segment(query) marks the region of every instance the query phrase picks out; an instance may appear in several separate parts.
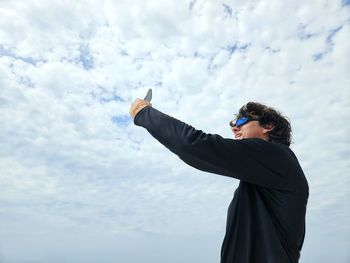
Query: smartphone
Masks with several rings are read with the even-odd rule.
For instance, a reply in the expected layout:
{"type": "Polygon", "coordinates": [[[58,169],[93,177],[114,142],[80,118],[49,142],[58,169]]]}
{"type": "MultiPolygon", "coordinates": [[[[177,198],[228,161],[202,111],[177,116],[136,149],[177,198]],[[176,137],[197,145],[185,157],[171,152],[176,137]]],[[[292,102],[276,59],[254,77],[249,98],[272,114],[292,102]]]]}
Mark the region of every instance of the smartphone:
{"type": "Polygon", "coordinates": [[[152,89],[149,89],[144,99],[146,101],[150,102],[152,98],[152,89]]]}

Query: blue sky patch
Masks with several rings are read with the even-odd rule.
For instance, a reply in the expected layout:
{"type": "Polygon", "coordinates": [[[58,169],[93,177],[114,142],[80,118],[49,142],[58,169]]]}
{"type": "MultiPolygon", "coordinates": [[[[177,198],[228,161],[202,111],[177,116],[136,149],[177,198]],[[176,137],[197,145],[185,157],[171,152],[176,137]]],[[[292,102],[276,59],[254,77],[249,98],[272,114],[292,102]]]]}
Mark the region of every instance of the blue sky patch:
{"type": "Polygon", "coordinates": [[[189,10],[192,10],[193,7],[196,2],[196,0],[192,0],[189,5],[189,10]]]}
{"type": "Polygon", "coordinates": [[[318,60],[322,59],[322,58],[324,54],[325,53],[319,53],[315,54],[312,56],[314,61],[318,61],[318,60]]]}
{"type": "Polygon", "coordinates": [[[34,66],[36,66],[36,64],[40,62],[44,62],[43,60],[35,59],[32,57],[26,57],[18,56],[15,54],[10,50],[6,48],[2,45],[0,45],[0,56],[5,56],[13,58],[30,64],[34,66]]]}
{"type": "Polygon", "coordinates": [[[340,26],[336,28],[329,31],[329,34],[327,35],[326,42],[326,47],[324,51],[322,52],[317,53],[312,56],[314,61],[316,61],[320,60],[326,55],[332,51],[334,45],[333,41],[333,37],[335,36],[337,32],[339,32],[343,26],[340,26]]]}
{"type": "Polygon", "coordinates": [[[113,101],[118,102],[125,102],[126,100],[122,97],[118,95],[117,96],[115,89],[114,91],[109,90],[106,88],[102,86],[98,85],[96,90],[90,92],[90,94],[94,99],[98,101],[102,104],[105,104],[113,101]]]}
{"type": "Polygon", "coordinates": [[[88,45],[81,45],[79,50],[80,52],[80,56],[79,58],[82,63],[83,66],[85,70],[91,70],[89,69],[93,68],[94,64],[93,58],[90,52],[89,47],[88,45]]]}
{"type": "Polygon", "coordinates": [[[120,126],[127,126],[131,121],[131,117],[126,115],[122,115],[120,116],[114,116],[111,118],[112,122],[120,126]]]}
{"type": "Polygon", "coordinates": [[[275,49],[270,47],[270,46],[266,46],[268,47],[265,47],[265,50],[271,53],[276,53],[280,52],[280,49],[275,49]]]}
{"type": "Polygon", "coordinates": [[[342,6],[349,6],[350,4],[350,0],[342,0],[342,6]]]}
{"type": "Polygon", "coordinates": [[[26,76],[20,76],[19,81],[19,83],[23,84],[28,87],[33,88],[35,87],[35,83],[32,81],[30,77],[26,76]]]}
{"type": "Polygon", "coordinates": [[[103,104],[108,103],[112,101],[121,102],[125,102],[125,100],[121,97],[117,95],[113,94],[113,95],[108,97],[104,97],[100,98],[100,103],[103,104]]]}
{"type": "Polygon", "coordinates": [[[340,26],[330,31],[330,33],[327,37],[327,44],[332,44],[333,46],[332,40],[335,35],[343,26],[340,26]]]}
{"type": "Polygon", "coordinates": [[[232,17],[233,12],[232,8],[228,5],[226,4],[222,4],[224,8],[225,16],[225,18],[232,17]]]}
{"type": "Polygon", "coordinates": [[[226,48],[230,53],[231,56],[234,52],[239,51],[243,51],[247,50],[247,49],[251,44],[249,43],[247,44],[246,44],[239,46],[236,44],[229,46],[226,48]]]}
{"type": "Polygon", "coordinates": [[[308,32],[306,29],[307,26],[303,24],[300,24],[299,28],[298,26],[298,37],[300,40],[304,40],[309,39],[316,36],[318,35],[315,33],[308,32]]]}

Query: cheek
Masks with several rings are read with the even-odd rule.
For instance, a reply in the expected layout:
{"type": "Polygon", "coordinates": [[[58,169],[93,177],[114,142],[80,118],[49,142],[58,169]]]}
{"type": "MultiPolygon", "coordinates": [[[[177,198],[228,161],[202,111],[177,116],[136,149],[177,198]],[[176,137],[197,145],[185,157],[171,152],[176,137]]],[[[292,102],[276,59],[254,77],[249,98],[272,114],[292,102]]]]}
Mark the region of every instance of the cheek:
{"type": "Polygon", "coordinates": [[[254,137],[256,135],[254,130],[249,129],[244,131],[244,135],[247,137],[254,137]]]}
{"type": "Polygon", "coordinates": [[[244,137],[249,138],[260,137],[261,135],[261,130],[257,128],[253,127],[247,127],[246,129],[242,129],[242,134],[243,132],[244,137]]]}

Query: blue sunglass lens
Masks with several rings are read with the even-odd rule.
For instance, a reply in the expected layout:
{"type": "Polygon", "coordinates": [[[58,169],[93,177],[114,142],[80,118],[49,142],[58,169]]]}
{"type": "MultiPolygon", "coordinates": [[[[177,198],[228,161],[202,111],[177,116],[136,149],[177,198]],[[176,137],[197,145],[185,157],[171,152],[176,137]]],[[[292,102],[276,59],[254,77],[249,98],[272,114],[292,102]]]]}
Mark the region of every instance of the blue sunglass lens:
{"type": "Polygon", "coordinates": [[[248,122],[249,118],[247,117],[243,117],[239,118],[236,122],[235,125],[238,127],[248,122]]]}

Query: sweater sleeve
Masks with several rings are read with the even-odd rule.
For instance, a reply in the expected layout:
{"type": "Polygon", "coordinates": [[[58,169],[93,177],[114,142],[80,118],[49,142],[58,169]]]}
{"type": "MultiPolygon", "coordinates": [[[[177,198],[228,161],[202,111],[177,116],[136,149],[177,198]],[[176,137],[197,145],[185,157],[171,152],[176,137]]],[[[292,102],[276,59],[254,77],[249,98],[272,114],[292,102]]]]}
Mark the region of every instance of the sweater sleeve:
{"type": "Polygon", "coordinates": [[[234,178],[251,183],[267,187],[283,189],[287,188],[290,169],[293,165],[292,161],[281,148],[273,143],[258,138],[237,140],[224,138],[216,134],[208,134],[189,125],[179,120],[165,114],[150,106],[146,106],[134,118],[135,125],[144,127],[156,139],[186,163],[191,166],[202,171],[217,174],[234,178]]]}

